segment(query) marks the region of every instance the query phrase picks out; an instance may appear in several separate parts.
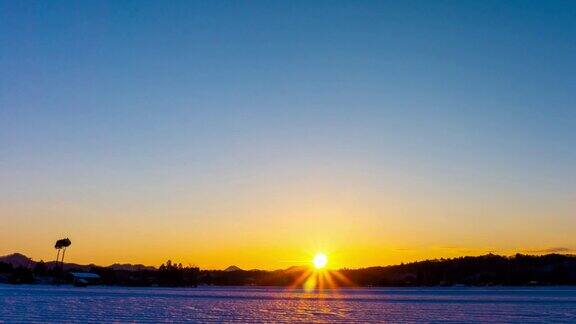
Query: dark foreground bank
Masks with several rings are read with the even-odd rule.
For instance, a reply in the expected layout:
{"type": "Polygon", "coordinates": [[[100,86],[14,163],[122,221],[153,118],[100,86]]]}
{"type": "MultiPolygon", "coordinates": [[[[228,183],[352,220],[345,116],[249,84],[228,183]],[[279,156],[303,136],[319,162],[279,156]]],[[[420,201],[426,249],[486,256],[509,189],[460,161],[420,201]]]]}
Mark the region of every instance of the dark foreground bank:
{"type": "MultiPolygon", "coordinates": [[[[334,285],[341,286],[450,286],[454,285],[483,286],[576,285],[576,257],[571,255],[552,254],[536,256],[518,254],[511,257],[489,254],[483,256],[430,260],[391,266],[356,269],[345,269],[329,272],[334,285]]],[[[34,262],[30,260],[27,264],[17,265],[0,261],[0,283],[50,283],[55,277],[72,284],[73,278],[69,273],[78,272],[88,272],[97,274],[100,278],[98,283],[104,285],[137,286],[157,286],[190,287],[201,285],[219,285],[223,286],[242,285],[265,286],[292,286],[310,269],[302,267],[295,267],[274,271],[230,269],[226,270],[202,270],[196,267],[174,263],[169,261],[158,268],[142,266],[118,265],[103,267],[92,265],[65,264],[62,270],[55,263],[34,262]]]]}

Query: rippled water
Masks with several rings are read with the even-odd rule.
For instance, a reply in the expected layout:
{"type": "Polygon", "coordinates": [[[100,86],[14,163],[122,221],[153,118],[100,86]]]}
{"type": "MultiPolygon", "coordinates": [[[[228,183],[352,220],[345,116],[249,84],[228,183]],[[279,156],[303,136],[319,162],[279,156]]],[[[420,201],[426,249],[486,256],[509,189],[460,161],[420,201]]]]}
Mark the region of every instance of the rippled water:
{"type": "Polygon", "coordinates": [[[205,322],[362,322],[437,322],[441,321],[470,322],[576,322],[576,288],[423,288],[345,289],[308,293],[301,290],[288,290],[280,288],[198,288],[182,289],[160,288],[118,288],[98,287],[84,288],[41,286],[18,286],[0,285],[0,321],[11,322],[31,321],[36,322],[177,322],[182,321],[205,322]]]}

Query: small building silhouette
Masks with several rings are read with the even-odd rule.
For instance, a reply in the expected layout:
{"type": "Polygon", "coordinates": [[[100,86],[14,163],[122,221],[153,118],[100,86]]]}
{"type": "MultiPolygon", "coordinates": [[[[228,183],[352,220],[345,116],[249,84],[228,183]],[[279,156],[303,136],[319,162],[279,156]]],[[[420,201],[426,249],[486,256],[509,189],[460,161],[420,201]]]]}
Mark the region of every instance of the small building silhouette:
{"type": "Polygon", "coordinates": [[[95,285],[100,283],[101,278],[98,274],[86,272],[70,272],[69,275],[71,277],[72,281],[75,286],[84,287],[90,285],[95,285]]]}

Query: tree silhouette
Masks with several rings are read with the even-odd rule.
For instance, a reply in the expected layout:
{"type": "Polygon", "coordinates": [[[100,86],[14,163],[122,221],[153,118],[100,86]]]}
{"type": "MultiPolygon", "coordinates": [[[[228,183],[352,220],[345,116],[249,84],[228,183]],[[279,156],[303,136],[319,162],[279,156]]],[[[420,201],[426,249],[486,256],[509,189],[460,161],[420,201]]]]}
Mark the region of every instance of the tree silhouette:
{"type": "Polygon", "coordinates": [[[200,271],[198,267],[190,266],[190,265],[185,267],[180,263],[173,262],[169,259],[166,263],[161,265],[157,273],[157,277],[159,285],[168,286],[197,286],[200,271]]]}
{"type": "Polygon", "coordinates": [[[34,274],[36,275],[43,276],[47,274],[48,270],[44,261],[42,260],[40,260],[40,261],[36,263],[33,269],[34,274]]]}
{"type": "Polygon", "coordinates": [[[63,272],[64,257],[65,257],[66,248],[70,246],[72,244],[71,243],[70,239],[66,238],[62,239],[60,239],[56,241],[54,248],[58,250],[57,251],[56,266],[60,262],[60,272],[63,272]],[[60,258],[60,250],[62,250],[62,256],[61,261],[60,258]]]}
{"type": "Polygon", "coordinates": [[[57,261],[58,263],[59,259],[60,250],[63,249],[62,258],[61,262],[63,267],[64,258],[66,250],[66,248],[70,246],[71,245],[71,241],[67,238],[64,239],[56,240],[55,247],[58,251],[56,262],[57,261]]]}

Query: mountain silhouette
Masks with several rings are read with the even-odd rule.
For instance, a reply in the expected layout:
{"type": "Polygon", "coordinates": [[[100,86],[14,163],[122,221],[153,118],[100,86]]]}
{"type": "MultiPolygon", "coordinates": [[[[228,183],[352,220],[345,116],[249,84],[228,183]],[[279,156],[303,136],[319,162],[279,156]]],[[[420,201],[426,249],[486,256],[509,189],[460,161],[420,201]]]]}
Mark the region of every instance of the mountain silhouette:
{"type": "MultiPolygon", "coordinates": [[[[0,256],[0,262],[10,264],[15,267],[34,268],[37,262],[26,256],[20,253],[14,253],[4,256],[0,256]]],[[[117,263],[104,267],[114,270],[139,271],[144,270],[155,270],[156,268],[152,266],[148,266],[141,264],[122,264],[117,263]]],[[[88,264],[86,265],[74,263],[64,263],[63,268],[65,270],[73,269],[85,271],[89,271],[89,269],[95,267],[95,264],[88,264]]],[[[59,266],[59,262],[55,261],[44,262],[47,268],[53,268],[59,266]]]]}
{"type": "Polygon", "coordinates": [[[223,271],[227,272],[242,271],[242,269],[234,265],[228,267],[223,271]]]}
{"type": "Polygon", "coordinates": [[[14,253],[12,254],[7,255],[3,256],[0,256],[0,262],[5,262],[3,263],[11,264],[15,267],[22,267],[29,268],[34,266],[36,262],[24,255],[20,253],[14,253]]]}
{"type": "Polygon", "coordinates": [[[152,266],[148,266],[141,264],[123,264],[115,263],[107,267],[113,270],[135,271],[150,270],[155,270],[156,268],[152,266]]]}

